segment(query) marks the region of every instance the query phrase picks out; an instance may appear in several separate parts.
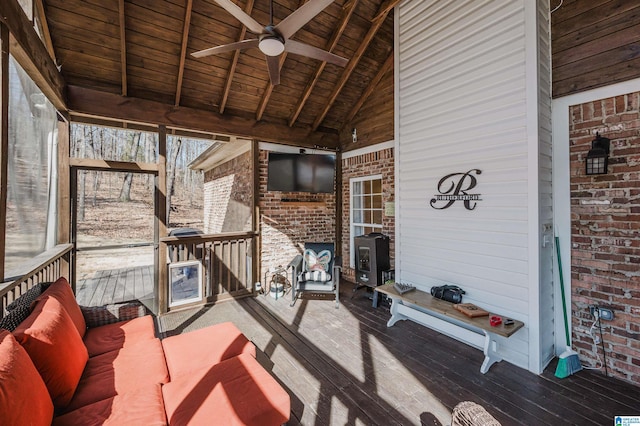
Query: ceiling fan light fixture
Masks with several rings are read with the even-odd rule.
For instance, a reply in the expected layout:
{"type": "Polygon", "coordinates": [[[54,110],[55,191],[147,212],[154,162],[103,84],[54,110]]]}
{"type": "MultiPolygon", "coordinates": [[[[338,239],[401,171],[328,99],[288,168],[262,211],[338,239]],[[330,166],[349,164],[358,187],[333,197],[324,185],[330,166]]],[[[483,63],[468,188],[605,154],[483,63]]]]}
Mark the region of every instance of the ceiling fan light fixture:
{"type": "Polygon", "coordinates": [[[260,39],[258,47],[265,55],[270,56],[277,56],[284,52],[285,47],[282,40],[276,36],[267,36],[260,39]]]}

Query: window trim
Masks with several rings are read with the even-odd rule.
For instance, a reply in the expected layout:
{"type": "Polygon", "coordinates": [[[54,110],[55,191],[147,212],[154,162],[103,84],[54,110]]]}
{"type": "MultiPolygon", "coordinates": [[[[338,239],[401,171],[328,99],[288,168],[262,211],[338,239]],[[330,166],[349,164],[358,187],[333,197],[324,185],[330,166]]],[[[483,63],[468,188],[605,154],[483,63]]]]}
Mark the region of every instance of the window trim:
{"type": "MultiPolygon", "coordinates": [[[[367,181],[380,180],[382,184],[383,174],[372,175],[350,178],[349,181],[349,202],[350,200],[349,209],[349,262],[350,268],[355,268],[354,237],[354,230],[356,226],[364,226],[374,228],[382,229],[383,225],[362,222],[354,223],[354,187],[356,183],[367,181]]],[[[380,211],[384,212],[383,206],[380,211]]],[[[380,195],[383,195],[382,190],[380,195]]],[[[384,206],[384,199],[383,204],[384,206]]]]}

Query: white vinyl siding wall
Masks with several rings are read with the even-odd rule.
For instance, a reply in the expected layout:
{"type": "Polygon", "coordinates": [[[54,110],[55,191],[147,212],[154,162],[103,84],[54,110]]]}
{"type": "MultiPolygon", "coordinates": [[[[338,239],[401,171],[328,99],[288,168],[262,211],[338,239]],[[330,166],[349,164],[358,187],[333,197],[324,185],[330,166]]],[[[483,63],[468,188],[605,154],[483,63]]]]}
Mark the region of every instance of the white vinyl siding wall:
{"type": "MultiPolygon", "coordinates": [[[[560,284],[553,278],[553,266],[555,256],[553,210],[552,142],[551,77],[551,51],[549,7],[546,1],[537,1],[537,63],[539,75],[538,99],[539,109],[538,113],[539,169],[539,225],[542,239],[539,243],[540,250],[539,265],[539,311],[540,347],[539,372],[555,357],[554,331],[554,311],[555,307],[554,296],[556,292],[555,286],[560,284]]],[[[559,304],[557,308],[561,312],[563,308],[559,304]]]]}
{"type": "MultiPolygon", "coordinates": [[[[539,294],[540,261],[539,242],[542,237],[539,204],[545,203],[544,216],[550,217],[550,187],[539,197],[538,187],[550,185],[550,175],[539,176],[539,167],[550,168],[550,136],[542,146],[538,146],[539,97],[548,96],[548,87],[538,92],[538,74],[546,71],[538,68],[536,61],[545,60],[536,51],[548,48],[548,28],[541,36],[537,13],[548,2],[459,0],[453,1],[404,0],[396,10],[396,174],[397,278],[427,291],[434,285],[446,283],[457,284],[466,290],[465,301],[479,304],[484,308],[525,322],[525,328],[509,339],[500,340],[498,350],[507,361],[536,372],[540,371],[539,300],[548,296],[539,294]],[[460,200],[445,210],[432,209],[429,202],[437,192],[438,180],[452,173],[463,173],[479,168],[478,185],[469,193],[480,193],[481,199],[474,210],[466,210],[460,200]],[[539,152],[548,157],[544,166],[539,166],[539,152]]],[[[540,114],[548,118],[549,111],[540,114]]]]}

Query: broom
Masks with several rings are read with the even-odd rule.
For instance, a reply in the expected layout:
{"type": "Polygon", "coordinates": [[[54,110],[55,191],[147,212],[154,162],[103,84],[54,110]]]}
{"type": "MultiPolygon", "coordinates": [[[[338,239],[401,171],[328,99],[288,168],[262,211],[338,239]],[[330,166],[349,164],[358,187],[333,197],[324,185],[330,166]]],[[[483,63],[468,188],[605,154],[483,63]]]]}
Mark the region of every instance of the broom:
{"type": "Polygon", "coordinates": [[[557,366],[555,376],[561,379],[565,378],[581,370],[582,366],[577,353],[571,348],[569,329],[564,286],[561,260],[559,244],[559,237],[555,235],[555,243],[558,261],[559,276],[562,300],[563,315],[565,330],[565,335],[567,348],[559,357],[557,366]]]}

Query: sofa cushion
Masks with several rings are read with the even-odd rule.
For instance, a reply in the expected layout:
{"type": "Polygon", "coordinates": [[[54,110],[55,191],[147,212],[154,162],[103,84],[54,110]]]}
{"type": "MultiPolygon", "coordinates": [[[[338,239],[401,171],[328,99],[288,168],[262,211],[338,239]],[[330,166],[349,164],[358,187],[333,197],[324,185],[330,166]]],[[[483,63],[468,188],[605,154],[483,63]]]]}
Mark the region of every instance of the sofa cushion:
{"type": "Polygon", "coordinates": [[[88,358],[88,353],[76,328],[63,306],[55,298],[48,298],[37,301],[31,314],[20,325],[14,332],[15,338],[26,350],[45,383],[56,408],[64,407],[69,403],[75,391],[88,358]]]}
{"type": "Polygon", "coordinates": [[[13,310],[8,312],[0,321],[0,328],[9,331],[13,331],[31,314],[31,309],[29,304],[20,304],[15,306],[13,310]]]}
{"type": "Polygon", "coordinates": [[[143,317],[87,329],[83,340],[88,351],[90,357],[116,350],[143,340],[151,339],[155,339],[155,328],[153,318],[149,315],[143,317]]]}
{"type": "Polygon", "coordinates": [[[237,327],[230,321],[162,339],[162,344],[169,373],[172,379],[183,375],[193,370],[207,369],[212,365],[224,360],[238,355],[242,353],[247,353],[255,357],[256,353],[255,347],[237,327]]]}
{"type": "Polygon", "coordinates": [[[95,402],[151,385],[166,383],[169,377],[166,366],[161,344],[158,338],[144,340],[120,349],[95,356],[89,359],[75,394],[65,412],[70,411],[95,402]]]}
{"type": "Polygon", "coordinates": [[[0,336],[0,423],[7,425],[49,425],[53,416],[53,405],[45,384],[26,352],[9,332],[2,330],[0,336]]]}
{"type": "Polygon", "coordinates": [[[61,277],[47,288],[41,296],[39,296],[37,300],[41,300],[48,297],[54,298],[60,302],[72,320],[82,338],[84,336],[86,329],[86,324],[82,313],[71,288],[71,287],[65,277],[61,277]]]}
{"type": "Polygon", "coordinates": [[[111,425],[115,426],[128,425],[134,425],[155,426],[166,425],[166,418],[160,385],[156,384],[127,393],[108,398],[82,407],[55,418],[53,424],[55,426],[86,426],[111,425]]]}
{"type": "Polygon", "coordinates": [[[170,425],[203,424],[210,424],[213,418],[217,424],[232,425],[279,425],[286,422],[290,415],[290,398],[288,394],[269,373],[250,354],[242,354],[222,362],[207,369],[195,370],[191,373],[173,380],[162,388],[166,412],[170,425]]]}
{"type": "Polygon", "coordinates": [[[26,305],[30,307],[33,302],[50,286],[51,282],[45,282],[36,284],[15,300],[6,307],[7,311],[13,310],[22,305],[26,305]]]}

